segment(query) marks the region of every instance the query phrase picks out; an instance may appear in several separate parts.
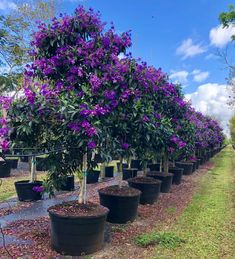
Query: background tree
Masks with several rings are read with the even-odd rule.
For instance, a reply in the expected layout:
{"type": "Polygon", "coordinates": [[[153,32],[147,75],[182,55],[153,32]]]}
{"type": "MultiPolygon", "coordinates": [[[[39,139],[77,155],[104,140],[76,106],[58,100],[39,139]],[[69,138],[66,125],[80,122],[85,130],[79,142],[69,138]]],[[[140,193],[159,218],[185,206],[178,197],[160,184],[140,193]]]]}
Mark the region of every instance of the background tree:
{"type": "MultiPolygon", "coordinates": [[[[223,54],[223,57],[229,69],[229,75],[227,80],[228,82],[230,94],[229,99],[229,106],[230,104],[233,108],[235,105],[235,79],[234,81],[235,75],[235,67],[234,63],[230,62],[228,59],[227,54],[223,54]]],[[[229,8],[230,9],[226,12],[222,12],[219,17],[220,22],[224,28],[227,28],[231,26],[235,26],[235,9],[234,5],[230,5],[229,8]]],[[[235,40],[235,35],[232,35],[232,39],[234,43],[235,40]]]]}
{"type": "Polygon", "coordinates": [[[235,114],[230,120],[229,124],[230,128],[230,133],[231,137],[232,145],[235,145],[235,114]]]}
{"type": "Polygon", "coordinates": [[[31,61],[31,58],[29,54],[30,44],[31,39],[36,27],[36,21],[39,20],[47,23],[55,14],[56,10],[56,5],[54,0],[37,0],[35,1],[27,1],[29,2],[21,1],[17,1],[17,9],[13,10],[10,14],[4,16],[0,16],[0,86],[0,92],[16,90],[19,90],[22,84],[22,77],[23,69],[25,64],[31,61]]]}

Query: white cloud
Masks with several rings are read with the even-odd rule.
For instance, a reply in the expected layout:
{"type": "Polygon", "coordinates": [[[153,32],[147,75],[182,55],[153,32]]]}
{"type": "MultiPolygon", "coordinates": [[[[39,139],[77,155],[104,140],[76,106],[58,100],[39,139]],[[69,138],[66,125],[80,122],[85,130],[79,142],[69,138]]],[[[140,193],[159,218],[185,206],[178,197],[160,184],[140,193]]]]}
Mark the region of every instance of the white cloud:
{"type": "Polygon", "coordinates": [[[180,71],[176,71],[172,70],[170,76],[168,77],[174,81],[174,83],[179,83],[184,84],[188,82],[188,78],[189,72],[185,70],[180,71]]]}
{"type": "Polygon", "coordinates": [[[196,109],[204,114],[210,115],[213,116],[218,119],[221,123],[221,125],[224,129],[225,134],[229,135],[228,122],[231,117],[234,113],[234,111],[233,111],[228,107],[227,102],[229,94],[227,90],[227,85],[222,85],[215,83],[208,83],[206,84],[200,85],[197,90],[197,91],[190,94],[186,94],[186,99],[191,99],[192,103],[192,104],[196,109]]]}
{"type": "Polygon", "coordinates": [[[176,54],[182,56],[182,59],[187,59],[187,58],[195,56],[200,54],[206,52],[206,48],[200,43],[198,44],[194,44],[192,39],[191,38],[187,38],[189,39],[184,40],[178,48],[177,47],[176,54]]]}
{"type": "Polygon", "coordinates": [[[235,35],[235,26],[230,25],[228,28],[223,28],[222,25],[218,25],[220,26],[215,27],[210,30],[210,39],[211,45],[213,45],[219,48],[221,48],[227,45],[231,40],[231,36],[234,35],[235,35]]]}
{"type": "Polygon", "coordinates": [[[208,71],[204,71],[204,72],[197,69],[196,69],[192,71],[193,79],[194,81],[199,82],[199,83],[204,81],[209,77],[209,73],[208,71]]]}
{"type": "Polygon", "coordinates": [[[6,0],[0,0],[0,10],[15,9],[17,9],[17,6],[14,2],[6,0]]]}

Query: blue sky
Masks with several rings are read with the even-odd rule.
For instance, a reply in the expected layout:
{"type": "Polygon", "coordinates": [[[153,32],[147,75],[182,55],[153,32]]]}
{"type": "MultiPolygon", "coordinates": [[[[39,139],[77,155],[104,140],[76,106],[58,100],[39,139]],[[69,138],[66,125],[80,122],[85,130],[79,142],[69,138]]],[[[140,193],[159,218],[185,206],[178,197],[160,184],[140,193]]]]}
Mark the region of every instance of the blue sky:
{"type": "MultiPolygon", "coordinates": [[[[116,1],[98,0],[92,0],[80,1],[72,0],[63,2],[63,11],[71,12],[79,3],[87,7],[91,7],[101,12],[103,20],[107,22],[114,22],[117,31],[121,31],[132,30],[133,45],[131,51],[135,57],[140,57],[151,65],[158,67],[162,67],[164,71],[170,74],[181,71],[188,71],[187,83],[183,80],[182,84],[188,86],[183,89],[187,93],[194,92],[200,83],[213,82],[224,85],[227,72],[222,61],[216,56],[217,50],[216,46],[211,45],[209,34],[211,29],[219,24],[218,20],[218,16],[221,11],[226,10],[231,1],[200,0],[196,1],[176,0],[178,1],[156,0],[120,0],[116,1]],[[183,55],[177,54],[177,50],[184,40],[189,40],[193,45],[199,45],[204,52],[191,57],[183,58],[183,55]],[[209,73],[208,77],[204,80],[200,82],[193,80],[193,74],[189,74],[196,70],[209,73]]],[[[171,79],[178,79],[174,77],[171,79]]]]}
{"type": "MultiPolygon", "coordinates": [[[[193,106],[203,112],[214,116],[220,120],[224,128],[227,128],[227,123],[233,112],[226,105],[228,94],[226,90],[226,79],[228,72],[222,58],[217,55],[218,51],[224,51],[229,45],[231,34],[235,34],[235,27],[224,30],[220,27],[218,17],[221,12],[227,10],[228,6],[233,1],[219,0],[190,0],[115,0],[111,1],[105,0],[58,0],[61,12],[72,13],[75,8],[80,4],[87,8],[91,7],[101,12],[102,20],[108,23],[113,22],[118,32],[131,30],[133,45],[130,50],[136,58],[140,57],[150,65],[161,68],[168,73],[172,81],[181,83],[187,98],[191,98],[193,106]]],[[[14,0],[0,0],[0,12],[7,13],[14,5],[14,0]]],[[[231,45],[230,49],[235,47],[231,45]]]]}

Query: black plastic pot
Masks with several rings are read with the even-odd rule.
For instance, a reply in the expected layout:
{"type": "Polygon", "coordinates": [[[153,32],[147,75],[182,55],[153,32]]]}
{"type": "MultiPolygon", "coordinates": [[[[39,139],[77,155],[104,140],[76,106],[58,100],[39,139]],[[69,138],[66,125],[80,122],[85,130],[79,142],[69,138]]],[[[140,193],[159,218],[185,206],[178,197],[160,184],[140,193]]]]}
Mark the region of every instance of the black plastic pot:
{"type": "Polygon", "coordinates": [[[173,175],[172,184],[178,185],[181,184],[183,173],[184,169],[183,168],[175,167],[170,167],[169,169],[169,173],[172,173],[173,175]]]}
{"type": "Polygon", "coordinates": [[[117,186],[108,186],[110,187],[106,187],[99,190],[100,204],[109,209],[109,212],[107,217],[107,221],[113,223],[125,224],[125,223],[134,221],[137,215],[137,211],[141,193],[139,190],[129,187],[121,187],[121,189],[130,189],[130,191],[134,194],[130,195],[125,194],[127,193],[122,192],[121,195],[117,190],[120,188],[117,186]]]}
{"type": "Polygon", "coordinates": [[[201,163],[201,159],[197,158],[198,168],[200,167],[201,163]]]}
{"type": "Polygon", "coordinates": [[[96,183],[98,182],[100,174],[100,171],[96,170],[92,170],[94,171],[87,172],[87,184],[96,183]]]}
{"type": "Polygon", "coordinates": [[[105,177],[113,177],[114,171],[114,166],[106,166],[105,169],[105,177]]]}
{"type": "Polygon", "coordinates": [[[159,197],[161,185],[161,181],[159,180],[154,179],[151,177],[135,177],[137,178],[132,178],[128,180],[128,182],[129,186],[137,189],[141,191],[140,200],[140,204],[152,204],[157,201],[158,197],[159,197]]]}
{"type": "Polygon", "coordinates": [[[193,163],[181,162],[177,162],[175,163],[176,167],[182,168],[184,169],[183,174],[184,175],[191,175],[193,172],[193,163]]]}
{"type": "Polygon", "coordinates": [[[37,157],[36,160],[36,170],[39,171],[46,171],[48,170],[47,159],[42,157],[37,157]]]}
{"type": "Polygon", "coordinates": [[[137,168],[138,170],[142,170],[142,164],[141,160],[133,159],[131,161],[131,166],[130,164],[131,168],[137,168]]]}
{"type": "Polygon", "coordinates": [[[200,165],[203,165],[205,162],[205,158],[203,157],[198,157],[199,160],[200,158],[200,165]]]}
{"type": "Polygon", "coordinates": [[[148,167],[150,170],[151,171],[160,171],[160,163],[156,163],[154,164],[149,164],[148,167]]]}
{"type": "Polygon", "coordinates": [[[104,240],[104,233],[105,225],[108,209],[102,214],[94,216],[61,216],[51,212],[49,207],[48,210],[51,222],[51,244],[53,249],[59,253],[64,255],[77,256],[90,254],[102,249],[104,240]]]}
{"type": "Polygon", "coordinates": [[[23,156],[25,157],[20,157],[20,161],[23,162],[29,162],[29,157],[27,156],[23,156]]]}
{"type": "Polygon", "coordinates": [[[171,184],[172,186],[173,174],[171,173],[158,172],[150,171],[152,172],[148,172],[147,175],[148,177],[152,177],[161,181],[162,183],[161,182],[161,187],[160,191],[163,193],[167,193],[170,192],[171,184]]]}
{"type": "MultiPolygon", "coordinates": [[[[127,163],[123,163],[122,165],[123,169],[126,168],[128,168],[128,164],[127,163]]],[[[117,162],[117,169],[119,173],[120,171],[120,162],[117,162]]]]}
{"type": "Polygon", "coordinates": [[[0,178],[10,177],[8,176],[10,176],[11,168],[11,162],[10,162],[6,160],[7,161],[0,161],[0,178]]]}
{"type": "Polygon", "coordinates": [[[42,193],[34,191],[33,188],[37,186],[42,186],[42,181],[30,182],[25,180],[23,181],[19,181],[15,182],[15,186],[17,194],[19,201],[32,201],[41,200],[42,198],[42,193]]]}
{"type": "Polygon", "coordinates": [[[67,175],[66,179],[64,183],[60,188],[60,190],[67,191],[73,191],[74,189],[74,185],[75,187],[74,182],[74,176],[72,175],[68,176],[67,175]]]}
{"type": "Polygon", "coordinates": [[[125,180],[132,178],[137,177],[138,168],[137,170],[137,168],[126,168],[128,169],[123,169],[123,172],[122,179],[125,180]]]}
{"type": "Polygon", "coordinates": [[[6,159],[6,161],[8,161],[11,165],[11,166],[12,169],[16,169],[18,165],[18,158],[14,159],[6,159]]]}

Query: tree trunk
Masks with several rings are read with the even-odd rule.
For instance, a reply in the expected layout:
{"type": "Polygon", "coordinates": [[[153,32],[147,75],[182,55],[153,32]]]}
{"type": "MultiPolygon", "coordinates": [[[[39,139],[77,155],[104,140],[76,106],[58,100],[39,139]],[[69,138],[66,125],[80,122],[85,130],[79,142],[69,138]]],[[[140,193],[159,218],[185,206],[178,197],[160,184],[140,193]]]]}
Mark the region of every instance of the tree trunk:
{"type": "Polygon", "coordinates": [[[122,183],[123,169],[123,157],[120,157],[120,162],[119,171],[120,169],[119,175],[118,184],[121,189],[122,183]]]}
{"type": "Polygon", "coordinates": [[[169,171],[169,161],[168,152],[165,152],[164,155],[164,162],[163,163],[164,173],[168,173],[169,171]]]}
{"type": "Polygon", "coordinates": [[[83,155],[83,166],[82,164],[83,176],[81,190],[79,197],[79,203],[82,204],[80,203],[86,204],[87,200],[87,182],[86,184],[87,180],[87,153],[83,155]]]}
{"type": "Polygon", "coordinates": [[[31,173],[31,177],[30,182],[35,182],[36,180],[36,158],[37,157],[33,156],[30,158],[31,164],[31,168],[30,169],[31,173]]]}
{"type": "Polygon", "coordinates": [[[145,178],[147,174],[147,161],[144,161],[143,164],[143,174],[145,178]]]}
{"type": "Polygon", "coordinates": [[[102,162],[100,167],[101,173],[101,179],[104,179],[105,177],[105,168],[107,165],[107,164],[105,161],[103,164],[102,162]]]}

